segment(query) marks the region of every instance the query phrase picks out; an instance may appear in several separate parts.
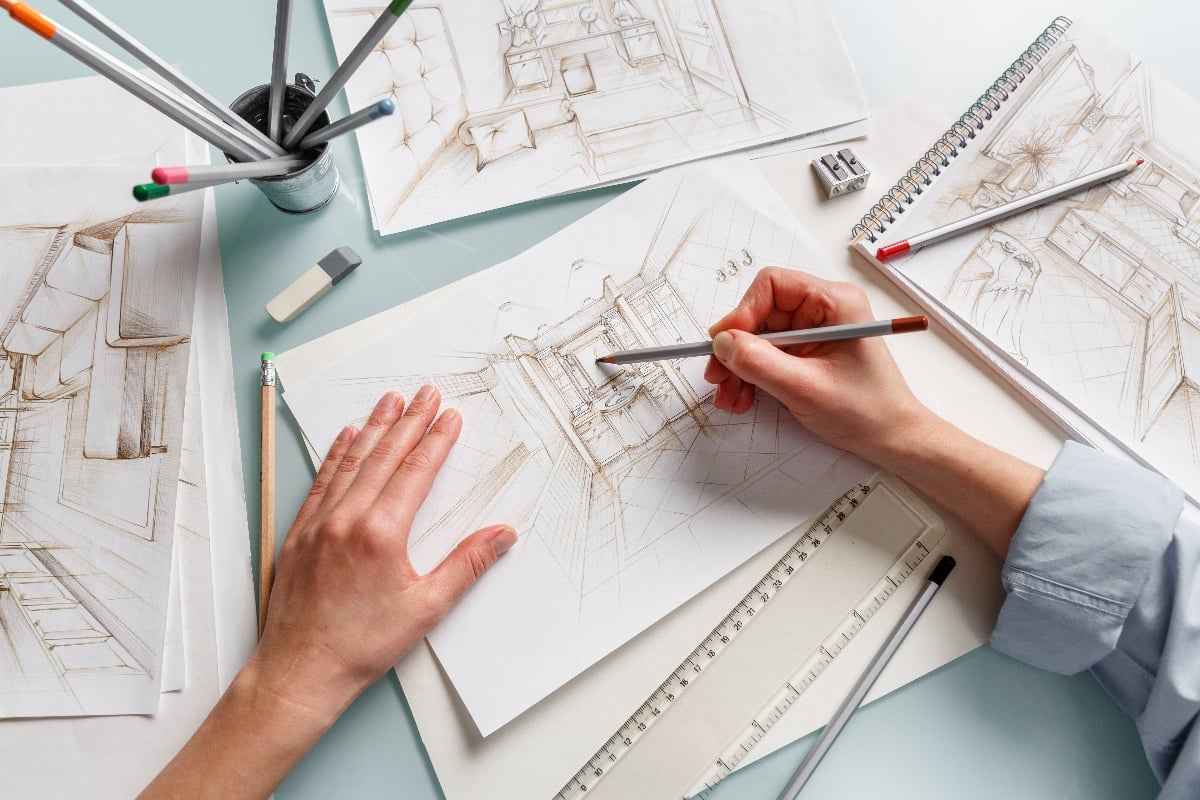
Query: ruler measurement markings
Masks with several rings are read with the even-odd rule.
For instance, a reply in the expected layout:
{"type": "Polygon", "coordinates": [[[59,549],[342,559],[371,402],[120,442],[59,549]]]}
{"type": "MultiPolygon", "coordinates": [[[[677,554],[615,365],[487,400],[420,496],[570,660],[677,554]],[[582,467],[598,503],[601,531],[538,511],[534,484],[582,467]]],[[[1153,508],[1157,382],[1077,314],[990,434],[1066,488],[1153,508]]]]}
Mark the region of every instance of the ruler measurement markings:
{"type": "Polygon", "coordinates": [[[693,673],[690,666],[698,655],[712,651],[710,662],[731,643],[738,633],[786,582],[796,569],[789,562],[794,559],[802,566],[810,556],[849,516],[842,508],[855,509],[878,483],[877,477],[866,483],[855,486],[836,499],[826,511],[819,516],[753,588],[651,695],[644,706],[659,700],[660,707],[648,721],[637,719],[639,711],[630,716],[614,735],[555,796],[554,800],[572,800],[585,794],[590,787],[584,780],[601,778],[605,757],[614,763],[633,746],[650,725],[692,683],[684,676],[703,674],[703,666],[697,662],[693,673]]]}

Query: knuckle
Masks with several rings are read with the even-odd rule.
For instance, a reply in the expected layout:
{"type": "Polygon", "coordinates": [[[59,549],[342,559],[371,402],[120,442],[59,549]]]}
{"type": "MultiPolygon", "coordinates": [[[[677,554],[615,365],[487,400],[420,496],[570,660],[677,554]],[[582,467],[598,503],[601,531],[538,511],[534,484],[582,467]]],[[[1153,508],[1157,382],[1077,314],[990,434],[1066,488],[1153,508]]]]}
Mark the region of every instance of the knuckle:
{"type": "Polygon", "coordinates": [[[359,471],[363,462],[363,458],[361,454],[355,453],[347,453],[338,464],[337,468],[337,472],[341,474],[353,474],[359,471]]]}
{"type": "Polygon", "coordinates": [[[472,576],[474,580],[478,580],[490,567],[495,559],[494,554],[490,553],[490,548],[478,547],[473,547],[466,554],[466,560],[472,576]]]}
{"type": "Polygon", "coordinates": [[[348,538],[353,528],[353,521],[344,511],[334,511],[319,525],[319,531],[324,538],[335,540],[344,540],[348,538]]]}
{"type": "Polygon", "coordinates": [[[438,465],[437,461],[427,449],[423,448],[419,448],[409,453],[404,460],[403,467],[406,473],[415,474],[420,474],[428,472],[436,471],[438,465]]]}

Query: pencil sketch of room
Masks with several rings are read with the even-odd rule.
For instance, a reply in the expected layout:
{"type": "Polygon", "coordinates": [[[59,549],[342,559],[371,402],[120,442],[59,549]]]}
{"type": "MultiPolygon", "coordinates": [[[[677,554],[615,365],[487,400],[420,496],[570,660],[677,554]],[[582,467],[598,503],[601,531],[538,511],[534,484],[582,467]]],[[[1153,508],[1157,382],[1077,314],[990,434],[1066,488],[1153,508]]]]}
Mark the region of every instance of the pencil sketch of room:
{"type": "Polygon", "coordinates": [[[126,676],[140,680],[159,671],[179,453],[195,265],[198,254],[198,224],[162,211],[95,223],[0,228],[0,274],[5,290],[0,296],[0,714],[80,712],[80,698],[90,690],[126,676]]]}
{"type": "Polygon", "coordinates": [[[452,497],[430,497],[432,525],[413,540],[416,546],[436,537],[448,550],[464,533],[500,518],[515,525],[525,538],[536,537],[552,556],[582,600],[643,558],[658,559],[676,537],[690,537],[689,522],[705,512],[724,518],[722,509],[735,504],[743,515],[791,504],[805,489],[804,471],[816,462],[834,469],[840,452],[794,436],[788,411],[763,397],[747,415],[735,417],[711,407],[712,385],[703,380],[704,358],[614,366],[594,364],[597,357],[615,350],[704,339],[706,327],[740,299],[769,246],[772,264],[791,264],[779,242],[792,234],[744,214],[731,222],[724,209],[682,214],[675,208],[664,216],[636,274],[618,284],[611,276],[612,266],[585,258],[566,265],[573,285],[592,295],[560,319],[529,332],[507,329],[511,303],[498,307],[493,350],[447,355],[483,365],[460,373],[343,379],[341,383],[374,392],[392,388],[409,396],[423,383],[433,383],[469,422],[445,467],[451,485],[474,487],[452,497]]]}
{"type": "MultiPolygon", "coordinates": [[[[738,29],[738,10],[726,0],[489,0],[485,3],[418,3],[407,12],[362,67],[352,88],[352,103],[362,106],[390,96],[400,112],[358,133],[364,162],[372,165],[371,199],[379,225],[385,227],[406,201],[425,210],[478,211],[476,197],[502,196],[514,186],[540,186],[541,194],[636,171],[647,165],[678,161],[775,134],[788,124],[755,94],[755,73],[739,66],[754,51],[752,36],[738,29]]],[[[332,0],[328,3],[333,33],[357,41],[383,10],[332,0]]]]}
{"type": "Polygon", "coordinates": [[[948,300],[1017,359],[1033,363],[1073,398],[1130,428],[1139,441],[1182,444],[1192,462],[1200,463],[1200,147],[1190,124],[1179,125],[1175,92],[1141,65],[1130,65],[1102,86],[1098,81],[1113,71],[1093,68],[1074,45],[1057,49],[1043,65],[1044,78],[1036,90],[1012,102],[1048,110],[1044,116],[1014,114],[976,158],[971,169],[939,210],[938,219],[956,218],[1127,159],[1142,158],[1147,162],[1124,177],[1047,207],[1004,221],[984,232],[967,259],[955,271],[944,293],[948,300]],[[1038,343],[1021,331],[1028,322],[1039,327],[1038,343]]]}

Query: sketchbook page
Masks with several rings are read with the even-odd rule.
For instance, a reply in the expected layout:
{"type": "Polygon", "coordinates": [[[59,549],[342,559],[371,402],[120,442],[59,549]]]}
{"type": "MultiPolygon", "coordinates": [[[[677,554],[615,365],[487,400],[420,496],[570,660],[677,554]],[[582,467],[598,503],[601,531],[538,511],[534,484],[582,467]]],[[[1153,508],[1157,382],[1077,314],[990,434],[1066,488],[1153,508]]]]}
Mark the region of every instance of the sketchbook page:
{"type": "Polygon", "coordinates": [[[1127,176],[885,264],[888,274],[902,274],[986,337],[1027,381],[1040,381],[1194,496],[1200,488],[1200,442],[1193,353],[1200,339],[1200,206],[1194,199],[1200,185],[1200,107],[1129,53],[1083,23],[1074,24],[987,126],[985,140],[967,149],[883,238],[891,241],[1136,157],[1146,161],[1127,176]]]}
{"type": "Polygon", "coordinates": [[[713,387],[703,380],[704,358],[650,363],[624,368],[597,367],[595,358],[615,349],[697,339],[740,297],[761,266],[815,264],[821,258],[805,234],[745,161],[658,175],[534,248],[485,273],[443,307],[426,310],[284,396],[318,452],[326,448],[343,424],[364,419],[382,392],[395,388],[410,396],[423,382],[435,383],[464,416],[463,432],[419,514],[409,544],[415,568],[427,572],[467,533],[491,521],[506,520],[526,535],[431,634],[429,640],[484,736],[491,733],[817,511],[869,470],[864,462],[815,440],[776,402],[764,399],[747,415],[735,418],[710,406],[713,387]],[[396,348],[395,341],[428,341],[427,348],[396,348]]]}
{"type": "MultiPolygon", "coordinates": [[[[386,235],[517,203],[641,175],[674,164],[828,129],[867,118],[866,100],[839,33],[823,0],[746,0],[697,3],[692,0],[607,0],[553,5],[532,0],[477,0],[410,7],[345,87],[352,110],[390,98],[397,112],[356,132],[375,227],[386,235]]],[[[336,53],[342,60],[384,11],[385,3],[363,4],[357,0],[326,0],[325,8],[336,53]]]]}
{"type": "Polygon", "coordinates": [[[15,797],[82,797],[118,800],[135,796],[188,740],[220,695],[215,681],[213,606],[207,493],[205,486],[202,428],[207,426],[190,409],[200,410],[198,385],[190,383],[181,454],[181,476],[176,518],[175,549],[179,555],[187,681],[182,691],[161,695],[157,715],[6,720],[0,727],[0,752],[4,753],[5,794],[15,797]]]}
{"type": "MultiPolygon", "coordinates": [[[[0,166],[22,166],[102,165],[138,159],[154,164],[196,163],[182,159],[184,129],[103,77],[93,77],[0,88],[0,143],[0,166]]],[[[147,182],[149,175],[148,168],[134,183],[147,182]]],[[[122,195],[128,195],[130,185],[117,187],[122,195]]],[[[200,146],[207,159],[208,144],[200,146]]]]}
{"type": "Polygon", "coordinates": [[[0,179],[10,191],[0,198],[3,284],[15,288],[0,301],[0,385],[9,447],[0,538],[5,556],[4,579],[13,589],[4,627],[20,649],[20,666],[10,667],[0,703],[2,716],[153,713],[158,706],[187,365],[199,239],[200,199],[185,194],[147,210],[123,192],[109,195],[94,188],[132,185],[147,166],[96,168],[5,168],[0,179]]]}
{"type": "Polygon", "coordinates": [[[212,569],[215,610],[218,687],[223,692],[257,645],[257,618],[249,546],[250,539],[244,490],[238,420],[236,411],[231,347],[213,193],[206,190],[206,210],[201,249],[201,265],[197,296],[197,337],[202,356],[200,361],[201,401],[203,409],[208,498],[212,523],[212,569]]]}

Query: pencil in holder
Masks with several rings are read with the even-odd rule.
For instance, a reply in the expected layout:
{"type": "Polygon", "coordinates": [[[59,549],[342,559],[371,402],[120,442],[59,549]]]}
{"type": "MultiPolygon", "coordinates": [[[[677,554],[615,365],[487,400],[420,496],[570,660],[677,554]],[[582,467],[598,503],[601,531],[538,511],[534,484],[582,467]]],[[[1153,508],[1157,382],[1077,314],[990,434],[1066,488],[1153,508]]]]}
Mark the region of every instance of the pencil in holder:
{"type": "MultiPolygon", "coordinates": [[[[287,213],[296,214],[310,213],[327,205],[334,197],[339,186],[339,175],[332,157],[332,142],[324,142],[299,155],[311,157],[311,161],[299,169],[279,176],[249,179],[275,207],[287,213]]],[[[267,134],[268,122],[270,85],[264,84],[247,90],[230,104],[230,108],[256,128],[267,134]]],[[[285,134],[315,98],[315,87],[310,78],[298,72],[295,84],[286,85],[283,107],[283,130],[285,134]]],[[[327,111],[316,118],[311,130],[317,130],[330,123],[327,111]]]]}

